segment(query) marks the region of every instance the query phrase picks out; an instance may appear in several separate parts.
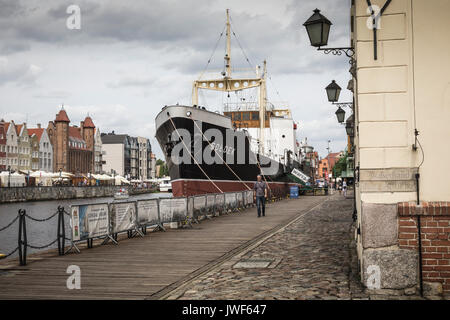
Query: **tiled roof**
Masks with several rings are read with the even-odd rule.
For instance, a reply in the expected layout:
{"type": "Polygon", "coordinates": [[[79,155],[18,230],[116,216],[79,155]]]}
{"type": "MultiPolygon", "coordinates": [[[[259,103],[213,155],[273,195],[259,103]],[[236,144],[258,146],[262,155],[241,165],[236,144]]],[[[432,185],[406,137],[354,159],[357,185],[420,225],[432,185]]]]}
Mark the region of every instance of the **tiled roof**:
{"type": "Polygon", "coordinates": [[[63,109],[61,109],[57,115],[56,116],[55,122],[56,121],[67,122],[71,122],[70,121],[65,110],[63,109]]]}
{"type": "Polygon", "coordinates": [[[20,135],[20,133],[23,126],[23,124],[21,125],[16,125],[16,132],[19,137],[20,135]]]}
{"type": "Polygon", "coordinates": [[[87,116],[84,121],[83,127],[84,126],[86,128],[95,128],[95,126],[91,118],[92,117],[87,116]]]}
{"type": "Polygon", "coordinates": [[[43,128],[31,128],[33,129],[28,129],[28,135],[31,137],[34,133],[37,137],[39,142],[40,140],[44,130],[43,128]]]}
{"type": "Polygon", "coordinates": [[[76,127],[73,127],[69,126],[69,137],[72,137],[80,140],[84,140],[83,139],[80,132],[80,128],[76,127]]]}

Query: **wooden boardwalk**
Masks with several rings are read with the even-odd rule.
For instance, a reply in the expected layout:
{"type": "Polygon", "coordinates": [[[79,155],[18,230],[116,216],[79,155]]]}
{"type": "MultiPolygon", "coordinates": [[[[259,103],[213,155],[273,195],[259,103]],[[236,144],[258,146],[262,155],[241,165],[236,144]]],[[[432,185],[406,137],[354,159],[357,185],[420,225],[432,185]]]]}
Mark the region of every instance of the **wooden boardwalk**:
{"type": "Polygon", "coordinates": [[[0,265],[0,299],[156,299],[190,278],[194,277],[210,266],[229,258],[274,229],[290,221],[324,201],[327,197],[304,196],[297,199],[286,200],[266,205],[267,217],[256,218],[256,208],[251,208],[239,213],[232,213],[194,224],[192,229],[169,229],[165,232],[150,232],[143,238],[139,237],[120,240],[118,245],[109,244],[100,246],[94,242],[94,248],[81,250],[80,254],[68,254],[64,256],[49,255],[29,257],[27,266],[19,267],[17,262],[3,261],[0,265]],[[68,290],[65,284],[69,276],[66,272],[69,265],[78,265],[81,270],[81,290],[68,290]]]}

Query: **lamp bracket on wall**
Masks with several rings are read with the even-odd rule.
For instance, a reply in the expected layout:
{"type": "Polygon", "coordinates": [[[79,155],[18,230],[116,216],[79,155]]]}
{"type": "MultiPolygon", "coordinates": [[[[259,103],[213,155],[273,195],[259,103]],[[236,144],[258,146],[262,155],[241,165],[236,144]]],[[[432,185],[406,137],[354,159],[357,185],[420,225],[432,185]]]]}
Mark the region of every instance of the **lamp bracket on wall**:
{"type": "Polygon", "coordinates": [[[343,52],[347,57],[351,58],[350,59],[349,63],[354,66],[355,62],[354,55],[355,55],[355,51],[353,47],[348,47],[328,48],[324,48],[318,47],[317,50],[322,51],[324,51],[325,54],[329,54],[331,53],[334,55],[341,56],[343,52]]]}
{"type": "Polygon", "coordinates": [[[349,107],[347,108],[353,109],[353,102],[347,102],[339,103],[333,102],[332,104],[336,106],[344,108],[345,107],[349,107]]]}

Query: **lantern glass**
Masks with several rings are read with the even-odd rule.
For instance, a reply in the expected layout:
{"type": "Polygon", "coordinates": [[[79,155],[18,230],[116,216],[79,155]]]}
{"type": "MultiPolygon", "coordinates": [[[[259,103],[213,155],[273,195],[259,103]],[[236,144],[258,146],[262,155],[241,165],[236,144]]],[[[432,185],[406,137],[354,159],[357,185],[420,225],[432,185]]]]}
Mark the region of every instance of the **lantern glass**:
{"type": "Polygon", "coordinates": [[[337,118],[339,123],[343,123],[345,118],[345,111],[340,107],[339,107],[335,114],[337,118]]]}
{"type": "Polygon", "coordinates": [[[352,123],[348,122],[347,121],[346,128],[347,135],[351,137],[354,136],[354,132],[352,123]]]}
{"type": "Polygon", "coordinates": [[[327,95],[329,102],[335,102],[339,101],[340,91],[341,93],[341,87],[334,81],[336,80],[332,80],[332,82],[325,88],[327,93],[327,95]]]}
{"type": "Polygon", "coordinates": [[[332,24],[327,18],[320,14],[320,10],[315,9],[313,14],[303,25],[305,26],[312,46],[316,47],[327,46],[330,28],[332,24]]]}

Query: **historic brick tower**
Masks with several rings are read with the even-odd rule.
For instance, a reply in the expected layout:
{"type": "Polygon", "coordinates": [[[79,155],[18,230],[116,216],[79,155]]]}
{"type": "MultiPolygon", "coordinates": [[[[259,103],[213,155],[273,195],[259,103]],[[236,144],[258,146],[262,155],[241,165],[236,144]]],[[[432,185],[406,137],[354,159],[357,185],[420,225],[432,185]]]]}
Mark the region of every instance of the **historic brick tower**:
{"type": "MultiPolygon", "coordinates": [[[[87,116],[84,121],[81,122],[81,135],[83,139],[86,143],[88,149],[94,153],[95,139],[95,126],[90,116],[87,116]]],[[[94,172],[94,157],[92,157],[92,165],[91,163],[90,168],[89,172],[94,172]]]]}
{"type": "Polygon", "coordinates": [[[68,148],[69,132],[69,125],[70,121],[63,107],[56,116],[54,123],[55,129],[51,137],[53,144],[55,152],[54,153],[54,169],[56,172],[60,170],[64,171],[68,171],[68,164],[69,152],[68,148]]]}

